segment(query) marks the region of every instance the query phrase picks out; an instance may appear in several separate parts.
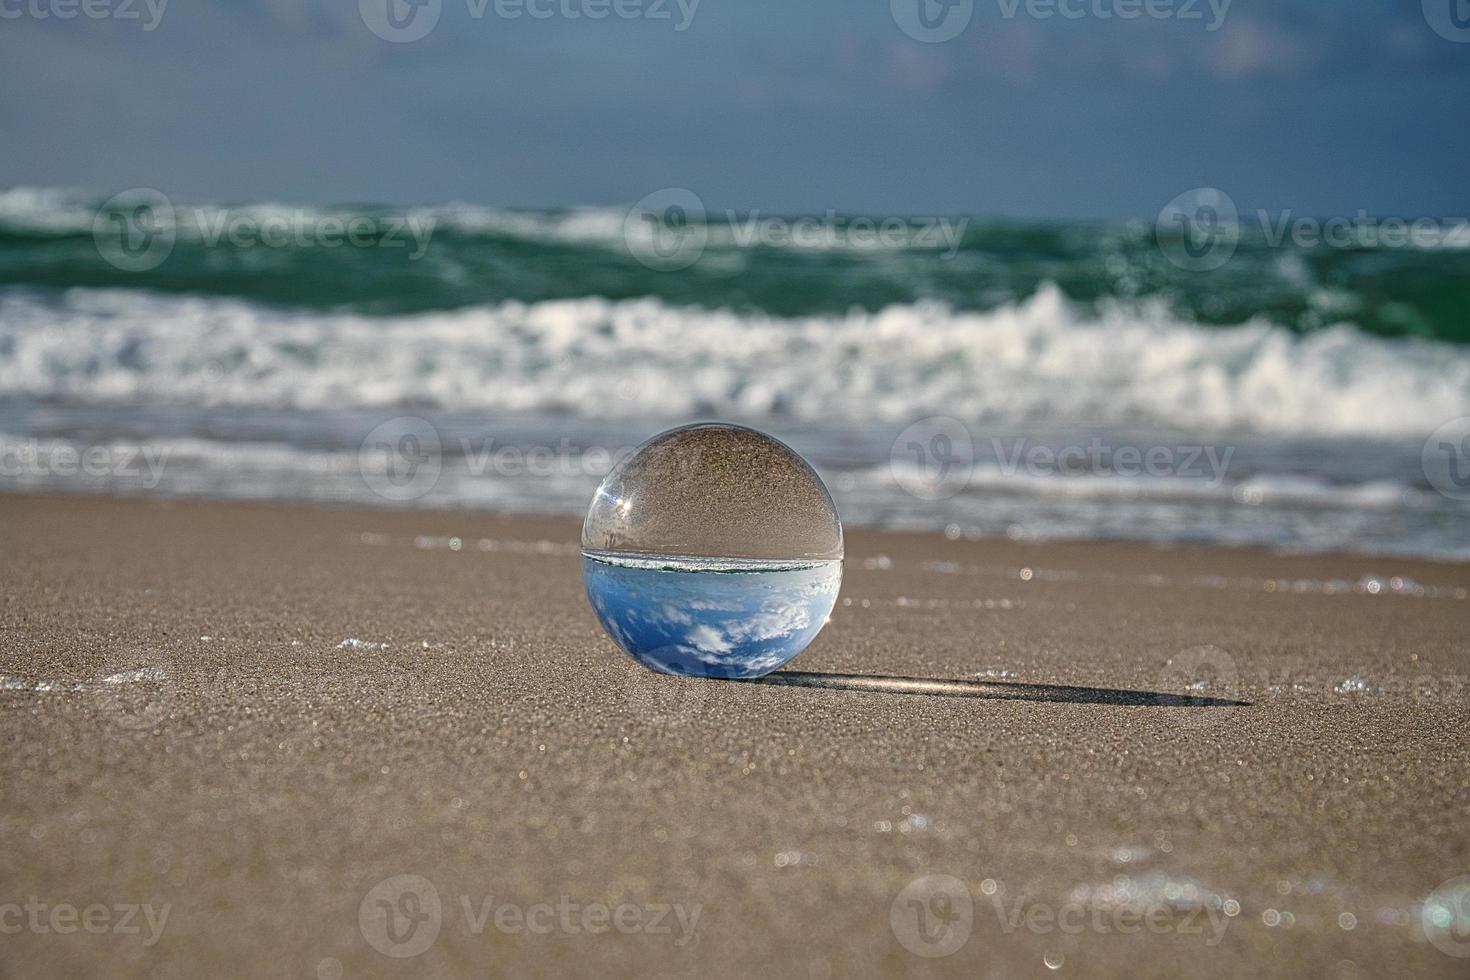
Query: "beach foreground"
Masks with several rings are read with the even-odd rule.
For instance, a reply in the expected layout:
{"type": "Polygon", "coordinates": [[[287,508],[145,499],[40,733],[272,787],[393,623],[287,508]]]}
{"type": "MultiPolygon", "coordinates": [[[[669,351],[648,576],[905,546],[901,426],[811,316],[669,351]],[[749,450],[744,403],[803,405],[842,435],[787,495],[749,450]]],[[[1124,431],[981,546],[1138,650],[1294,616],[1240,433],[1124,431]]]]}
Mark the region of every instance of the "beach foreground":
{"type": "Polygon", "coordinates": [[[601,632],[582,594],[575,521],[101,498],[0,496],[5,592],[0,658],[0,976],[270,976],[997,976],[1059,975],[1464,976],[1470,935],[1423,927],[1470,871],[1468,566],[1411,560],[982,541],[851,531],[843,592],[829,626],[787,671],[755,684],[657,677],[632,662],[601,632]]]}

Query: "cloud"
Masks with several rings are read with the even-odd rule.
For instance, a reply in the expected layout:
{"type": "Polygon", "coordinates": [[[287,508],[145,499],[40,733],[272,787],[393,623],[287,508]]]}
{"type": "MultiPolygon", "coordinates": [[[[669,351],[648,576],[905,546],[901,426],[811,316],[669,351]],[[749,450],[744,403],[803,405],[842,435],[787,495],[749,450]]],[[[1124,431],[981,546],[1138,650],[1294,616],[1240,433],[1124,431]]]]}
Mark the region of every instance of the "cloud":
{"type": "Polygon", "coordinates": [[[1320,41],[1308,38],[1285,27],[1237,17],[1229,21],[1204,49],[1203,60],[1213,74],[1221,79],[1236,79],[1266,77],[1290,77],[1309,73],[1326,60],[1326,50],[1320,41]]]}
{"type": "Polygon", "coordinates": [[[690,645],[703,654],[721,655],[730,653],[734,647],[719,629],[708,625],[699,625],[690,630],[686,637],[690,645]]]}

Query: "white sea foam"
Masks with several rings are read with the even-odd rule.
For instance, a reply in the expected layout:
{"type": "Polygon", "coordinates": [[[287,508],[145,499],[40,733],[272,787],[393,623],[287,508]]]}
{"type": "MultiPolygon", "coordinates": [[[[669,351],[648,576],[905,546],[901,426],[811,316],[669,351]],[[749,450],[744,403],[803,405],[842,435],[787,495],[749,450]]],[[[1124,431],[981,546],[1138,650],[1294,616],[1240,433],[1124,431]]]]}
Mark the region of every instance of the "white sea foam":
{"type": "MultiPolygon", "coordinates": [[[[1433,495],[1405,483],[1383,480],[1354,483],[1338,483],[1316,477],[1282,474],[1256,474],[1236,482],[1221,473],[1219,478],[1135,475],[1112,473],[1072,473],[1008,471],[1004,466],[988,462],[975,464],[966,481],[968,491],[980,493],[1007,493],[1074,501],[1183,501],[1231,503],[1251,505],[1297,505],[1351,508],[1361,510],[1391,510],[1437,503],[1433,495]]],[[[913,469],[917,478],[918,468],[905,459],[866,470],[860,475],[866,486],[887,485],[897,471],[913,469]]]]}
{"type": "Polygon", "coordinates": [[[8,226],[27,230],[57,233],[90,232],[96,211],[97,196],[83,190],[62,188],[18,187],[0,191],[0,226],[8,226]]]}
{"type": "Polygon", "coordinates": [[[1159,423],[1200,430],[1349,435],[1420,435],[1470,410],[1470,351],[1418,340],[1385,341],[1342,327],[1300,337],[1258,321],[1232,329],[1205,328],[1177,319],[1157,304],[1104,306],[1097,316],[1084,316],[1052,286],[1027,300],[985,312],[957,312],[937,304],[900,305],[874,312],[792,318],[672,306],[655,299],[615,301],[598,298],[507,304],[389,318],[270,309],[237,300],[87,289],[71,289],[58,300],[21,292],[0,296],[0,389],[11,394],[93,401],[163,399],[192,404],[334,409],[416,404],[451,411],[567,412],[584,417],[726,415],[897,422],[939,412],[986,424],[1078,419],[1101,424],[1159,423]]]}
{"type": "MultiPolygon", "coordinates": [[[[842,560],[797,560],[646,554],[583,549],[581,555],[594,561],[621,567],[673,571],[721,573],[759,573],[806,570],[826,567],[840,572],[842,560]]],[[[829,583],[834,590],[841,580],[837,577],[829,583]]]]}

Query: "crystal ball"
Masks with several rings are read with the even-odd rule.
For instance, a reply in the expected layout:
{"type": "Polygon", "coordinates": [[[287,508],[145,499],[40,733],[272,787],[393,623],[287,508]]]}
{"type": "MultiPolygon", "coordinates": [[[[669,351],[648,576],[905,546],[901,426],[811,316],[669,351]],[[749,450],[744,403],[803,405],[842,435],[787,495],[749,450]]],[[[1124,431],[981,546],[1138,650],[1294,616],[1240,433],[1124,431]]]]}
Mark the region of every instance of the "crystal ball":
{"type": "Polygon", "coordinates": [[[748,427],[703,422],[670,430],[651,438],[618,464],[597,488],[582,533],[583,574],[588,598],[603,627],[620,647],[650,669],[670,674],[737,679],[763,676],[786,664],[808,646],[827,621],[838,596],[842,575],[843,535],[836,509],[820,477],[800,455],[774,438],[748,427]]]}

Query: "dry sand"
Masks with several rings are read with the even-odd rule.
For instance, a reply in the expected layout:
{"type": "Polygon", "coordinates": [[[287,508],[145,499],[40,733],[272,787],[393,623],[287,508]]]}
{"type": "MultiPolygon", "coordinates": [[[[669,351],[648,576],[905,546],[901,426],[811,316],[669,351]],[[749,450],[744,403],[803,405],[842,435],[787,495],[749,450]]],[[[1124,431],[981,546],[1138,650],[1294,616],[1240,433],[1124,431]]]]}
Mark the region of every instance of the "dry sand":
{"type": "Polygon", "coordinates": [[[1456,936],[1422,930],[1422,901],[1470,867],[1468,567],[1392,559],[991,542],[851,532],[846,584],[832,623],[780,684],[659,678],[638,668],[601,633],[582,595],[573,521],[13,495],[0,499],[4,576],[0,701],[0,976],[769,976],[1466,976],[1456,936]],[[1408,576],[1426,586],[1328,594],[1320,583],[1372,574],[1408,576]]]}

